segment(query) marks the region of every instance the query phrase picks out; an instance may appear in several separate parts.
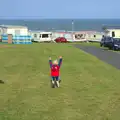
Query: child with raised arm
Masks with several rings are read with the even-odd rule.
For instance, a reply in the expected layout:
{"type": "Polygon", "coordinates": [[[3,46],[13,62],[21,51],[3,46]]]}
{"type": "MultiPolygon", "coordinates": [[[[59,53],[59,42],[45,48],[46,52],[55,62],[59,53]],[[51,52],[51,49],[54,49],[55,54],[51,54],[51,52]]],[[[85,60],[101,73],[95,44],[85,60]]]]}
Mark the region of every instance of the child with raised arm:
{"type": "Polygon", "coordinates": [[[60,73],[60,69],[62,62],[62,56],[59,57],[59,62],[56,60],[55,59],[52,64],[52,60],[50,56],[49,58],[49,63],[51,71],[51,75],[52,83],[53,85],[56,79],[57,87],[59,87],[59,79],[60,73]]]}

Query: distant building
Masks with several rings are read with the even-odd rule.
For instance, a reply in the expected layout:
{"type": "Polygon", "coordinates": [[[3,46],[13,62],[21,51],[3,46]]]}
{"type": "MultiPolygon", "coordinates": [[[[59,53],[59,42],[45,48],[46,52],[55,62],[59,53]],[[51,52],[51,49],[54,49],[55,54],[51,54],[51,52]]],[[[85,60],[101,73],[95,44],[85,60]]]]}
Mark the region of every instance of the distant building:
{"type": "Polygon", "coordinates": [[[105,26],[104,29],[104,36],[107,36],[115,38],[120,38],[120,26],[105,26]]]}
{"type": "Polygon", "coordinates": [[[67,39],[67,41],[68,41],[72,42],[73,40],[73,33],[68,31],[54,31],[52,34],[52,39],[54,40],[59,37],[63,37],[67,39]]]}
{"type": "Polygon", "coordinates": [[[72,32],[66,32],[62,30],[57,30],[55,31],[50,31],[52,32],[48,31],[50,32],[42,31],[29,31],[29,35],[33,36],[32,37],[32,41],[39,42],[45,42],[54,41],[56,38],[60,37],[64,37],[69,41],[73,41],[73,37],[72,32]]]}
{"type": "Polygon", "coordinates": [[[78,32],[74,32],[74,37],[75,41],[97,41],[95,42],[99,41],[98,42],[101,40],[103,33],[95,31],[76,31],[78,32]]]}
{"type": "Polygon", "coordinates": [[[18,44],[32,44],[31,40],[31,36],[29,35],[28,28],[25,26],[20,26],[6,25],[0,25],[0,32],[1,38],[1,42],[7,43],[18,44]]]}
{"type": "Polygon", "coordinates": [[[28,28],[25,26],[21,26],[7,25],[0,25],[0,34],[3,35],[1,34],[6,34],[19,35],[26,35],[24,36],[28,35],[28,28]]]}
{"type": "Polygon", "coordinates": [[[30,36],[31,34],[32,40],[32,41],[39,42],[48,42],[52,40],[52,32],[38,31],[29,31],[30,36]]]}

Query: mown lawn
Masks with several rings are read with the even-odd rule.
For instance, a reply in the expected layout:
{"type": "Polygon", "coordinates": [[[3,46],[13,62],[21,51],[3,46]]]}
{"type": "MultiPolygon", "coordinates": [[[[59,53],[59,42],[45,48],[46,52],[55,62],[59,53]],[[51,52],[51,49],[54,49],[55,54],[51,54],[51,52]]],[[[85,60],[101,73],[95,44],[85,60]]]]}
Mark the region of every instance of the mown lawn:
{"type": "Polygon", "coordinates": [[[78,44],[82,45],[89,46],[91,46],[100,47],[100,43],[98,42],[87,42],[89,43],[85,42],[82,42],[78,44]]]}
{"type": "Polygon", "coordinates": [[[10,45],[3,48],[0,44],[0,79],[6,82],[4,84],[0,84],[0,120],[120,120],[120,71],[109,65],[104,63],[93,56],[90,55],[81,51],[70,44],[42,44],[25,45],[10,45]],[[48,58],[50,56],[54,59],[60,55],[62,55],[64,59],[61,69],[61,79],[62,77],[61,87],[54,89],[50,87],[50,84],[48,58]]]}
{"type": "MultiPolygon", "coordinates": [[[[120,51],[120,50],[116,50],[118,51],[111,50],[107,47],[100,47],[100,43],[98,42],[90,42],[88,43],[84,42],[82,43],[83,42],[79,43],[80,45],[87,46],[92,46],[106,50],[119,53],[120,51]]],[[[75,42],[75,44],[76,44],[76,43],[75,42]]]]}

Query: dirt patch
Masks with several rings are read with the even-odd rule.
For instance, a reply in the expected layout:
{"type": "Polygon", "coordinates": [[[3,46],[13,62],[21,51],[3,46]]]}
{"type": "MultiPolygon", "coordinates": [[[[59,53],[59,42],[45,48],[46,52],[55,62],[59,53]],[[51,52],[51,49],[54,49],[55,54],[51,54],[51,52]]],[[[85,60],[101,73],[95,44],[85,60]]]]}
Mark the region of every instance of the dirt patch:
{"type": "Polygon", "coordinates": [[[5,45],[0,45],[0,48],[15,48],[13,46],[5,45]]]}

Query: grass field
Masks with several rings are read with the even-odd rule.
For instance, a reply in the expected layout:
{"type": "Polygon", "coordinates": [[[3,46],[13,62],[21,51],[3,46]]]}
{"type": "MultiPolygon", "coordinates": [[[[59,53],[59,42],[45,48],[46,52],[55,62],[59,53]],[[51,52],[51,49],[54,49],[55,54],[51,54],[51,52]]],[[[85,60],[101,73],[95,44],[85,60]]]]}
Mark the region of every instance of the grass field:
{"type": "Polygon", "coordinates": [[[93,56],[90,55],[81,51],[70,44],[46,44],[42,44],[24,45],[9,45],[5,47],[2,45],[0,45],[0,79],[6,82],[4,84],[0,84],[0,120],[120,120],[120,71],[109,65],[104,63],[93,56]],[[48,57],[50,56],[54,59],[60,55],[64,56],[63,57],[63,63],[61,69],[61,79],[62,77],[61,87],[54,89],[50,87],[49,67],[48,62],[48,57]]]}
{"type": "MultiPolygon", "coordinates": [[[[91,46],[100,47],[100,43],[98,42],[93,42],[85,43],[87,42],[83,42],[79,43],[80,45],[91,46]]],[[[75,42],[75,44],[76,44],[76,43],[75,42]]]]}

